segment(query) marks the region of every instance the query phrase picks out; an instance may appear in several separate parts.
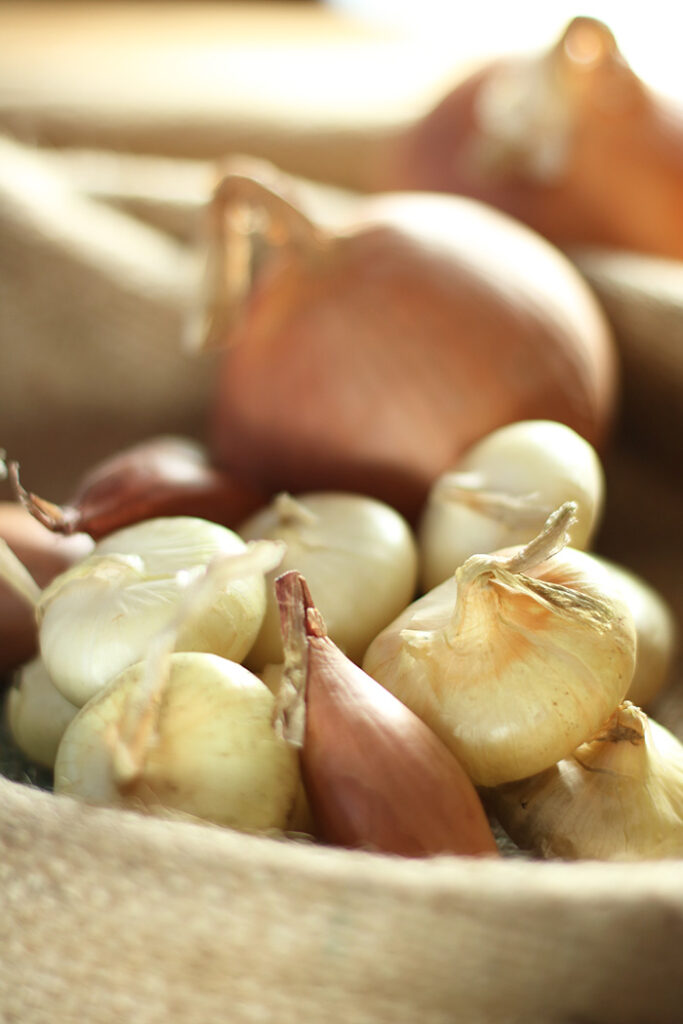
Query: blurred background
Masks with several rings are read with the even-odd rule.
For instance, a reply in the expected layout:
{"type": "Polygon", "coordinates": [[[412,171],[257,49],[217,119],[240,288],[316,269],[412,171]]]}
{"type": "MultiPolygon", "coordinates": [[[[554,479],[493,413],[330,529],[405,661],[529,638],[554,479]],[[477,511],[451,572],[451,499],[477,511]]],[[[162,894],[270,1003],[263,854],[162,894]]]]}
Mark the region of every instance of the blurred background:
{"type": "MultiPolygon", "coordinates": [[[[58,141],[79,141],[74,127],[60,136],[57,123],[96,110],[101,127],[96,139],[113,141],[111,122],[133,108],[143,122],[146,109],[166,118],[167,126],[195,109],[205,127],[216,115],[268,119],[292,118],[293,124],[320,122],[320,127],[367,126],[409,116],[441,94],[444,84],[487,56],[548,47],[573,15],[589,14],[607,21],[632,67],[659,90],[682,96],[676,5],[659,1],[645,5],[625,4],[616,0],[593,0],[582,5],[572,0],[461,3],[456,0],[281,0],[277,2],[172,3],[58,2],[0,3],[0,124],[58,141]]],[[[201,149],[197,130],[187,140],[186,149],[201,149]]],[[[160,147],[159,126],[146,145],[160,147]]],[[[172,148],[183,149],[183,140],[177,137],[172,148]]]]}
{"type": "MultiPolygon", "coordinates": [[[[267,2],[0,2],[0,445],[21,462],[29,484],[62,501],[81,472],[106,454],[159,430],[202,436],[213,367],[210,357],[189,366],[178,350],[193,279],[188,256],[198,217],[210,191],[215,159],[236,151],[266,157],[294,174],[362,190],[372,176],[374,157],[390,134],[421,115],[472,69],[494,55],[548,50],[574,15],[591,15],[607,22],[632,69],[656,90],[683,102],[678,5],[658,0],[636,5],[617,0],[520,0],[509,2],[438,0],[271,0],[267,2]]],[[[629,319],[640,333],[628,350],[627,400],[635,435],[655,438],[658,459],[664,447],[680,453],[682,366],[680,351],[683,264],[677,262],[652,276],[648,268],[619,291],[667,321],[668,350],[654,351],[665,332],[629,319]]]]}

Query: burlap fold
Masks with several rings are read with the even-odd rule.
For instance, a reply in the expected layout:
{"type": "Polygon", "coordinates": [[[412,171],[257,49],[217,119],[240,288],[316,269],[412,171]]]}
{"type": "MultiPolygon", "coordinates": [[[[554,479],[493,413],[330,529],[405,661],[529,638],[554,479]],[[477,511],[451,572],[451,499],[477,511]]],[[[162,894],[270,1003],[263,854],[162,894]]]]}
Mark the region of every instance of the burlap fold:
{"type": "Polygon", "coordinates": [[[79,193],[36,153],[0,136],[0,446],[21,462],[28,484],[61,500],[81,472],[100,457],[157,432],[203,434],[213,359],[189,354],[183,350],[184,334],[193,304],[199,271],[196,253],[173,240],[169,235],[79,193]]]}
{"type": "Polygon", "coordinates": [[[409,861],[248,836],[192,824],[147,819],[132,812],[97,810],[4,781],[0,783],[0,963],[1,1021],[34,1024],[46,1022],[216,1024],[264,1021],[291,1024],[450,1024],[579,1024],[669,1024],[678,1018],[683,991],[680,950],[683,939],[683,865],[677,862],[639,865],[556,864],[440,858],[430,862],[409,861]]]}

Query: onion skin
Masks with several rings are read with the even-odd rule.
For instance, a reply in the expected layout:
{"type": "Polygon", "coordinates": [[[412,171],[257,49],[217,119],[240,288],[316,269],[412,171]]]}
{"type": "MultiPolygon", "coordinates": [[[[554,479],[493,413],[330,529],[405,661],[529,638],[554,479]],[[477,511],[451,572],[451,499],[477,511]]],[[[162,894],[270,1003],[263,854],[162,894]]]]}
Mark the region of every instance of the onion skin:
{"type": "MultiPolygon", "coordinates": [[[[272,492],[336,489],[368,494],[388,503],[414,522],[431,483],[474,442],[497,427],[521,419],[554,419],[566,423],[597,447],[604,444],[612,420],[616,385],[615,357],[609,327],[591,292],[565,257],[526,228],[472,200],[450,196],[407,194],[361,199],[344,232],[326,235],[311,222],[309,245],[300,233],[291,245],[272,246],[261,259],[261,269],[242,298],[238,312],[209,330],[209,337],[226,345],[212,416],[211,447],[214,462],[272,492]]],[[[213,217],[220,219],[238,195],[241,181],[226,177],[216,195],[213,217]]],[[[229,248],[229,236],[215,243],[229,248]]]]}
{"type": "Polygon", "coordinates": [[[477,792],[456,759],[422,722],[345,656],[327,636],[302,576],[293,570],[277,578],[276,589],[282,613],[285,650],[295,642],[297,626],[305,649],[305,729],[301,753],[302,776],[319,838],[336,845],[419,858],[436,854],[495,855],[499,851],[477,792]]]}
{"type": "Polygon", "coordinates": [[[675,736],[629,701],[623,701],[595,735],[567,757],[540,774],[488,792],[486,796],[504,829],[518,846],[544,858],[587,859],[614,861],[650,860],[683,857],[683,747],[675,736]]]}
{"type": "Polygon", "coordinates": [[[530,776],[555,764],[594,734],[626,694],[635,668],[636,636],[632,615],[615,579],[591,555],[563,545],[575,506],[568,502],[549,517],[542,533],[527,545],[469,558],[451,577],[413,603],[371,643],[363,662],[363,669],[409,707],[439,735],[477,786],[491,787],[530,776]]]}
{"type": "Polygon", "coordinates": [[[63,697],[52,683],[40,659],[36,658],[24,665],[13,677],[13,683],[8,690],[5,708],[8,726],[15,744],[31,761],[48,769],[53,770],[58,747],[66,728],[77,714],[78,709],[63,697]]]}
{"type": "Polygon", "coordinates": [[[247,667],[258,673],[267,663],[278,664],[283,657],[279,610],[273,586],[274,579],[289,569],[296,569],[305,576],[326,623],[329,636],[351,660],[359,665],[370,642],[414,597],[417,579],[417,552],[413,534],[404,519],[390,507],[365,496],[328,491],[294,496],[282,494],[238,527],[238,535],[247,542],[263,538],[282,541],[287,546],[282,560],[267,578],[267,600],[265,616],[258,635],[245,660],[247,667]]]}
{"type": "Polygon", "coordinates": [[[633,616],[637,638],[635,671],[626,695],[630,702],[640,708],[649,708],[655,699],[673,679],[673,670],[679,646],[678,627],[674,611],[662,594],[649,583],[626,567],[604,558],[598,558],[600,562],[618,581],[622,594],[633,616]]]}
{"type": "Polygon", "coordinates": [[[179,516],[146,520],[110,534],[95,545],[91,557],[55,579],[40,595],[36,607],[41,655],[53,683],[67,699],[80,708],[104,688],[114,676],[144,658],[155,638],[171,630],[175,650],[210,653],[240,663],[251,648],[261,625],[266,605],[265,573],[271,570],[282,555],[282,546],[274,542],[258,542],[249,549],[233,530],[203,519],[179,516]],[[180,623],[174,625],[185,606],[190,578],[206,588],[203,600],[194,596],[180,623]]]}
{"type": "Polygon", "coordinates": [[[683,114],[650,91],[626,63],[608,26],[590,17],[573,18],[560,39],[548,52],[531,59],[499,57],[460,82],[436,107],[402,133],[379,174],[377,189],[425,189],[473,196],[513,215],[562,247],[590,244],[683,259],[683,114]],[[508,81],[514,86],[519,76],[532,75],[521,116],[532,119],[513,133],[517,109],[500,110],[500,126],[487,124],[486,103],[499,82],[501,97],[508,81]],[[529,161],[542,160],[549,133],[558,132],[556,162],[544,171],[529,161]]]}
{"type": "Polygon", "coordinates": [[[569,544],[582,550],[589,548],[601,518],[604,501],[604,471],[594,448],[568,428],[553,421],[521,421],[495,431],[475,444],[455,467],[436,481],[425,504],[417,532],[420,558],[420,581],[424,593],[450,577],[469,556],[529,542],[540,531],[550,511],[568,501],[576,503],[576,520],[570,528],[569,544]]]}
{"type": "Polygon", "coordinates": [[[54,771],[55,792],[70,795],[94,804],[129,808],[163,816],[184,815],[245,831],[280,831],[288,827],[292,815],[299,806],[300,775],[295,751],[274,732],[273,721],[274,698],[265,685],[239,664],[208,653],[173,652],[159,691],[146,693],[145,662],[129,666],[83,708],[67,728],[58,749],[54,771]],[[141,725],[129,730],[130,711],[141,725]],[[142,695],[142,707],[135,708],[142,695]]]}
{"type": "MultiPolygon", "coordinates": [[[[90,553],[93,544],[88,537],[78,535],[68,538],[53,535],[36,521],[22,506],[14,502],[0,502],[0,535],[23,563],[40,586],[46,586],[53,578],[73,564],[90,553]]],[[[34,655],[37,648],[37,631],[34,610],[0,579],[0,674],[10,671],[27,661],[34,655]]]]}
{"type": "Polygon", "coordinates": [[[139,443],[104,460],[85,474],[70,501],[64,506],[57,506],[20,487],[16,465],[10,467],[17,495],[34,517],[50,530],[67,535],[77,532],[86,533],[97,540],[119,529],[147,519],[181,515],[201,518],[231,527],[266,501],[263,492],[211,466],[203,447],[194,441],[180,437],[162,436],[139,443]]]}

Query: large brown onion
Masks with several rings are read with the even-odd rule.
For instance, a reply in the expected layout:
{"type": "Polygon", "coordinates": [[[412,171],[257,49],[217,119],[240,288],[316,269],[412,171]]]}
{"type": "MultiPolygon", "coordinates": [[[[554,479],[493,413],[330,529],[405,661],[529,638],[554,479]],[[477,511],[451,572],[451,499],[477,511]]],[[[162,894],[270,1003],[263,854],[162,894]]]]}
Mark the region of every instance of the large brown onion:
{"type": "Polygon", "coordinates": [[[397,136],[386,155],[375,187],[445,191],[476,197],[512,214],[561,246],[595,244],[683,259],[683,113],[669,100],[650,89],[626,63],[609,28],[595,18],[575,17],[553,47],[539,56],[498,58],[466,77],[429,112],[397,136]]]}
{"type": "Polygon", "coordinates": [[[505,216],[470,199],[434,194],[395,194],[356,199],[342,226],[322,228],[297,206],[295,181],[266,165],[261,175],[228,171],[219,184],[209,211],[208,288],[202,344],[227,344],[217,391],[212,425],[214,458],[219,464],[272,490],[342,489],[374,495],[413,519],[432,481],[470,445],[496,427],[518,419],[549,418],[564,422],[597,446],[604,440],[613,410],[615,391],[614,358],[609,328],[591,292],[567,259],[540,237],[505,216]]]}

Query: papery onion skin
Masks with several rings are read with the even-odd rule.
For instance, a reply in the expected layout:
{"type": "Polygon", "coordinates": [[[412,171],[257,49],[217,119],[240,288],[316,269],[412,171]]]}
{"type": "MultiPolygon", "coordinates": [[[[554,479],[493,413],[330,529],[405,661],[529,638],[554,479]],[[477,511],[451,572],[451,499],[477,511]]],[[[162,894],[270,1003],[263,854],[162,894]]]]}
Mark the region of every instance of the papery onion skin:
{"type": "Polygon", "coordinates": [[[210,465],[206,451],[198,442],[183,437],[161,436],[146,440],[107,458],[86,473],[69,501],[63,506],[57,506],[21,488],[15,469],[15,486],[21,499],[32,514],[48,528],[60,533],[84,532],[96,540],[134,523],[163,516],[193,516],[231,527],[266,501],[263,493],[210,465]]]}
{"type": "Polygon", "coordinates": [[[597,245],[683,259],[683,112],[647,87],[626,63],[609,28],[595,18],[575,17],[551,49],[537,57],[500,57],[485,64],[463,80],[431,110],[402,133],[387,153],[375,185],[379,189],[422,189],[470,195],[509,213],[562,247],[597,245]]]}
{"type": "MultiPolygon", "coordinates": [[[[418,599],[371,643],[362,668],[404,702],[444,740],[477,785],[494,786],[539,772],[561,759],[590,737],[626,695],[634,671],[636,639],[632,617],[615,584],[589,554],[567,548],[523,575],[598,599],[602,607],[598,621],[585,620],[579,611],[566,617],[561,608],[516,591],[513,602],[506,584],[480,576],[468,598],[468,613],[457,628],[453,625],[458,602],[458,574],[418,599]]],[[[491,557],[507,558],[517,548],[491,557]]]]}
{"type": "MultiPolygon", "coordinates": [[[[295,671],[302,677],[305,723],[301,754],[302,773],[318,836],[327,842],[346,847],[416,857],[450,853],[474,856],[498,854],[498,849],[479,797],[460,765],[430,729],[350,660],[330,641],[302,576],[292,570],[277,578],[276,589],[282,612],[285,649],[291,651],[301,644],[302,664],[294,655],[295,671]]],[[[287,685],[288,663],[286,659],[283,686],[287,685]]]]}
{"type": "MultiPolygon", "coordinates": [[[[83,535],[66,538],[55,536],[34,520],[28,512],[15,502],[0,502],[0,535],[23,563],[39,585],[44,586],[74,563],[86,557],[92,550],[92,539],[83,535]]],[[[37,650],[37,633],[34,610],[0,579],[0,676],[29,660],[37,650]]]]}
{"type": "MultiPolygon", "coordinates": [[[[333,489],[365,493],[382,499],[413,521],[433,480],[471,444],[497,426],[523,418],[552,418],[565,422],[597,446],[604,443],[613,416],[616,387],[614,349],[608,324],[594,297],[568,260],[536,235],[497,212],[467,198],[421,194],[374,196],[359,202],[343,233],[326,235],[312,223],[311,242],[269,249],[237,313],[218,339],[226,345],[212,416],[211,449],[215,462],[273,492],[333,489]]],[[[230,245],[229,232],[219,244],[230,245]]]]}
{"type": "MultiPolygon", "coordinates": [[[[38,606],[40,651],[54,684],[66,698],[79,707],[88,701],[115,675],[144,656],[152,638],[170,622],[182,597],[183,583],[178,574],[199,572],[218,556],[241,555],[247,545],[229,528],[191,517],[163,517],[131,525],[98,541],[91,558],[56,578],[44,592],[38,606]]],[[[253,643],[265,614],[266,594],[264,575],[252,574],[232,581],[198,617],[190,617],[179,631],[175,649],[187,651],[205,651],[241,662],[253,643]]]]}
{"type": "Polygon", "coordinates": [[[75,796],[92,803],[131,808],[160,815],[174,812],[246,831],[285,830],[298,798],[300,779],[296,753],[272,728],[274,697],[265,685],[242,666],[210,654],[193,652],[172,654],[170,676],[161,693],[155,738],[146,750],[136,778],[118,783],[112,761],[112,744],[120,729],[127,705],[144,676],[143,662],[128,668],[85,706],[67,729],[58,751],[54,775],[56,792],[75,796]]]}

